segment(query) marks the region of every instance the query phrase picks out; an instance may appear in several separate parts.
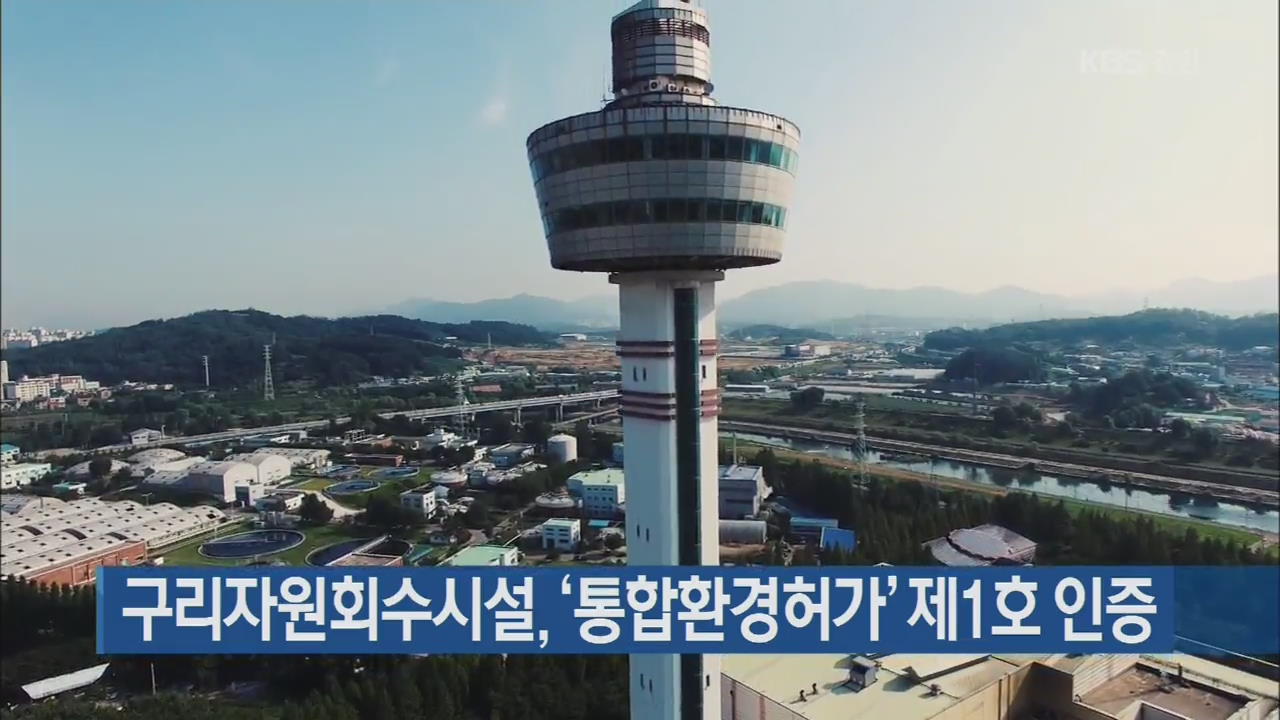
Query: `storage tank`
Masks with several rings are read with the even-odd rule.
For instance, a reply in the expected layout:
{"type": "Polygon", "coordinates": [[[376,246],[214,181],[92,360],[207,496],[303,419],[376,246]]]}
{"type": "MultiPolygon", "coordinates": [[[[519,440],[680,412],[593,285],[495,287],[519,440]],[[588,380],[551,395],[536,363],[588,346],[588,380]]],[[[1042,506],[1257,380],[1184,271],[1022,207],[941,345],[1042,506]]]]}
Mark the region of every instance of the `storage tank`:
{"type": "Polygon", "coordinates": [[[434,473],[430,479],[438,485],[447,489],[460,488],[466,485],[467,481],[467,475],[461,472],[452,470],[447,470],[434,473]]]}
{"type": "Polygon", "coordinates": [[[578,456],[577,451],[577,439],[573,436],[565,434],[552,435],[548,440],[548,455],[553,463],[568,463],[576,460],[578,456]]]}
{"type": "Polygon", "coordinates": [[[766,522],[758,520],[719,520],[719,539],[721,544],[755,545],[764,544],[766,539],[767,527],[766,522]]]}

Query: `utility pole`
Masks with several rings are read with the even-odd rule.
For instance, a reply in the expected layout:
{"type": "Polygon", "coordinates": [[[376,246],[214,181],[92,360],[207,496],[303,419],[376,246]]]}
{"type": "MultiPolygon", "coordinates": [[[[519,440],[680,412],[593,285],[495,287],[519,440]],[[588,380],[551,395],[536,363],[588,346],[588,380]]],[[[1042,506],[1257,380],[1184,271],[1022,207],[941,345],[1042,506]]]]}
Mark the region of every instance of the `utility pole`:
{"type": "Polygon", "coordinates": [[[264,400],[272,402],[275,398],[271,366],[271,345],[264,345],[264,400]]]}
{"type": "Polygon", "coordinates": [[[203,354],[202,358],[202,362],[204,374],[204,383],[207,390],[210,386],[209,356],[203,354]]]}

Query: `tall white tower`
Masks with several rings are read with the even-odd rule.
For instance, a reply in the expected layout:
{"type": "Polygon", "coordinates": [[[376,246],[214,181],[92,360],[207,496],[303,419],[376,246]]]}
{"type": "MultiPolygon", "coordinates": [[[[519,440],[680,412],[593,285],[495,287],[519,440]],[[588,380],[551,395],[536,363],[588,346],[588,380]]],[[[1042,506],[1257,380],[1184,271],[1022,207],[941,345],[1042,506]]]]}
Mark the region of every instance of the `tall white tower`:
{"type": "MultiPolygon", "coordinates": [[[[627,545],[632,565],[718,565],[717,474],[717,417],[719,410],[716,365],[715,285],[725,270],[779,262],[796,165],[799,129],[785,118],[753,110],[720,106],[711,98],[709,33],[706,10],[685,0],[643,0],[612,18],[613,100],[602,109],[558,120],[533,131],[526,144],[552,265],[558,269],[606,273],[619,288],[621,317],[618,350],[622,363],[621,409],[626,447],[627,545]]],[[[718,720],[721,714],[719,657],[638,655],[630,657],[631,717],[637,720],[718,720]]]]}

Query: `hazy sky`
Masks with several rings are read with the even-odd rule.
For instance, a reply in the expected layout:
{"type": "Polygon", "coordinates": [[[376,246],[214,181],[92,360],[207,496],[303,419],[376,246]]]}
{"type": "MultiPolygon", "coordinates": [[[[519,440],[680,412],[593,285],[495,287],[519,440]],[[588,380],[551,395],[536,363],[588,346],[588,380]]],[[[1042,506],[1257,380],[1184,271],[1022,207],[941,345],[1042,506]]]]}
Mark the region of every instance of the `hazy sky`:
{"type": "MultiPolygon", "coordinates": [[[[391,2],[3,0],[0,323],[94,327],[215,307],[255,307],[285,313],[337,314],[376,309],[412,296],[467,300],[529,292],[567,298],[611,291],[604,277],[550,270],[525,155],[524,138],[537,125],[600,105],[608,56],[608,22],[623,0],[391,2]]],[[[804,135],[786,257],[779,266],[731,273],[724,295],[793,280],[837,278],[886,288],[933,284],[974,291],[1009,283],[1067,295],[1125,287],[1153,288],[1189,275],[1227,281],[1272,272],[1277,267],[1277,3],[1273,0],[794,0],[710,0],[714,81],[720,102],[783,114],[798,123],[804,135]]]]}

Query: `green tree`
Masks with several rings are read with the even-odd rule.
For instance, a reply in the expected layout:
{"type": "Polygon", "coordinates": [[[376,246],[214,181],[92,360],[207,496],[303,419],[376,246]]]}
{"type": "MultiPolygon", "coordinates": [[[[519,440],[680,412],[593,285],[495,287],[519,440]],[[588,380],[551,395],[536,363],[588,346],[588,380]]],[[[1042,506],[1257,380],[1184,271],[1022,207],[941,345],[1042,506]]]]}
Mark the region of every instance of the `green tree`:
{"type": "Polygon", "coordinates": [[[112,462],[111,458],[104,456],[99,456],[92,459],[89,464],[89,472],[91,477],[95,479],[101,479],[107,477],[110,473],[112,466],[112,462]]]}
{"type": "Polygon", "coordinates": [[[826,392],[821,387],[811,386],[800,390],[792,392],[790,397],[793,407],[801,411],[808,411],[816,408],[822,404],[826,392]]]}
{"type": "Polygon", "coordinates": [[[334,512],[332,508],[315,495],[310,493],[305,495],[299,510],[299,515],[303,522],[312,525],[325,525],[332,519],[334,512]]]}

